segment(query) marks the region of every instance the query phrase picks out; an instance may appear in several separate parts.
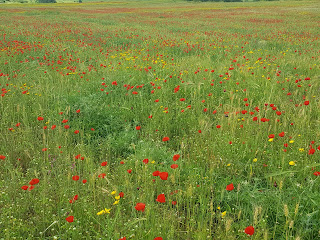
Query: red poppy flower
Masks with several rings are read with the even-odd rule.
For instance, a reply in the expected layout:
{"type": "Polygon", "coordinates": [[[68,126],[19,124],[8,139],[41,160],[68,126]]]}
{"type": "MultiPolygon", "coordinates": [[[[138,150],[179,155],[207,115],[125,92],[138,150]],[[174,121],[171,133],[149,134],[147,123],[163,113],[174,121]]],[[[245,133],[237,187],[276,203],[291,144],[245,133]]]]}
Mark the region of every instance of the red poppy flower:
{"type": "Polygon", "coordinates": [[[308,153],[309,155],[313,155],[315,153],[315,149],[311,148],[310,148],[308,153]]]}
{"type": "Polygon", "coordinates": [[[143,162],[144,163],[146,164],[150,161],[148,159],[144,159],[143,162]]]}
{"type": "Polygon", "coordinates": [[[177,154],[173,156],[173,161],[177,161],[180,157],[180,156],[181,155],[177,154]]]}
{"type": "Polygon", "coordinates": [[[32,185],[28,187],[28,191],[30,191],[34,189],[35,187],[36,186],[32,185]]]}
{"type": "Polygon", "coordinates": [[[126,240],[126,237],[122,237],[124,238],[120,238],[119,240],[126,240]]]}
{"type": "Polygon", "coordinates": [[[164,203],[165,201],[165,195],[164,194],[160,194],[160,196],[159,194],[156,200],[157,201],[161,203],[164,203]]]}
{"type": "Polygon", "coordinates": [[[244,229],[246,230],[244,230],[246,234],[251,235],[255,234],[254,233],[254,230],[253,226],[248,226],[248,227],[244,229]]]}
{"type": "Polygon", "coordinates": [[[119,195],[122,199],[124,197],[124,193],[122,192],[120,192],[119,195]]]}
{"type": "Polygon", "coordinates": [[[71,180],[78,181],[80,177],[77,175],[76,175],[71,178],[73,179],[71,180]]]}
{"type": "Polygon", "coordinates": [[[136,130],[140,130],[141,128],[141,126],[136,126],[136,130]]]}
{"type": "Polygon", "coordinates": [[[107,161],[103,162],[102,161],[101,166],[106,166],[107,165],[107,161]]]}
{"type": "Polygon", "coordinates": [[[226,188],[227,191],[232,191],[234,188],[234,186],[232,182],[231,184],[227,185],[226,188]]]}
{"type": "Polygon", "coordinates": [[[6,157],[4,155],[0,155],[0,159],[3,160],[5,160],[6,157]]]}
{"type": "Polygon", "coordinates": [[[18,123],[17,122],[16,127],[18,127],[22,124],[20,123],[18,123]]]}
{"type": "Polygon", "coordinates": [[[71,127],[69,125],[65,125],[64,127],[65,129],[69,129],[71,127]]]}
{"type": "Polygon", "coordinates": [[[177,164],[173,164],[172,163],[171,168],[174,169],[178,168],[178,165],[177,164]]]}
{"type": "Polygon", "coordinates": [[[172,201],[172,205],[176,205],[177,203],[177,201],[172,201]]]}
{"type": "Polygon", "coordinates": [[[166,172],[160,172],[159,175],[162,180],[167,180],[168,176],[168,173],[166,172]]]}
{"type": "Polygon", "coordinates": [[[69,121],[67,119],[63,119],[62,123],[67,123],[69,121]]]}
{"type": "Polygon", "coordinates": [[[56,125],[52,125],[51,128],[53,131],[56,127],[56,125]]]}
{"type": "Polygon", "coordinates": [[[136,210],[139,211],[144,212],[145,208],[145,204],[143,203],[137,203],[135,207],[136,210]]]}
{"type": "Polygon", "coordinates": [[[164,142],[169,140],[169,137],[165,137],[161,140],[164,142]]]}
{"type": "Polygon", "coordinates": [[[280,137],[284,137],[285,133],[283,132],[282,131],[279,135],[280,137]]]}
{"type": "Polygon", "coordinates": [[[275,135],[273,134],[271,134],[267,137],[271,138],[275,138],[275,135]]]}
{"type": "Polygon", "coordinates": [[[157,170],[158,171],[154,171],[152,175],[155,176],[159,176],[160,172],[157,170]]]}
{"type": "Polygon", "coordinates": [[[154,240],[163,240],[163,238],[161,237],[158,237],[154,238],[154,240]]]}
{"type": "Polygon", "coordinates": [[[200,130],[197,131],[200,133],[202,133],[202,131],[200,130]]]}
{"type": "Polygon", "coordinates": [[[79,109],[75,111],[78,113],[80,113],[80,109],[79,109]]]}
{"type": "Polygon", "coordinates": [[[107,175],[104,173],[102,173],[98,175],[99,178],[103,178],[107,175]]]}
{"type": "Polygon", "coordinates": [[[320,172],[318,171],[316,172],[314,172],[313,175],[318,176],[320,176],[320,172]]]}
{"type": "Polygon", "coordinates": [[[66,218],[66,222],[67,221],[70,223],[74,221],[74,216],[69,216],[66,218]]]}
{"type": "Polygon", "coordinates": [[[79,130],[75,130],[74,133],[77,134],[79,133],[79,130]]]}
{"type": "Polygon", "coordinates": [[[39,121],[43,121],[45,119],[42,117],[38,117],[37,120],[39,121]]]}
{"type": "Polygon", "coordinates": [[[127,172],[130,174],[132,171],[132,169],[128,169],[127,172]]]}
{"type": "Polygon", "coordinates": [[[222,127],[219,125],[216,126],[218,129],[222,127]]]}
{"type": "Polygon", "coordinates": [[[29,188],[27,187],[29,186],[25,185],[21,187],[21,189],[26,190],[29,188]]]}
{"type": "Polygon", "coordinates": [[[308,106],[306,105],[309,105],[309,101],[305,101],[304,104],[304,105],[308,106]]]}
{"type": "Polygon", "coordinates": [[[87,180],[85,179],[83,180],[82,181],[83,184],[87,183],[87,180]]]}
{"type": "Polygon", "coordinates": [[[37,178],[32,179],[29,183],[31,185],[35,185],[39,183],[39,179],[37,178]]]}

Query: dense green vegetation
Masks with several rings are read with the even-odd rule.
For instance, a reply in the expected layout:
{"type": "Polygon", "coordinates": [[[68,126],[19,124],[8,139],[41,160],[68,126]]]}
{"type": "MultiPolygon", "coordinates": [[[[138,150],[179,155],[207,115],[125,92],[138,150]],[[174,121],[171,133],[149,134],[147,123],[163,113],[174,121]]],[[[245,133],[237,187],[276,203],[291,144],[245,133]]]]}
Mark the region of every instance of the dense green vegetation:
{"type": "Polygon", "coordinates": [[[0,206],[0,239],[168,239],[256,239],[319,239],[320,214],[319,210],[320,152],[320,114],[319,37],[320,2],[198,3],[182,1],[178,2],[151,2],[142,6],[140,2],[110,2],[71,4],[3,4],[0,10],[0,206]]]}

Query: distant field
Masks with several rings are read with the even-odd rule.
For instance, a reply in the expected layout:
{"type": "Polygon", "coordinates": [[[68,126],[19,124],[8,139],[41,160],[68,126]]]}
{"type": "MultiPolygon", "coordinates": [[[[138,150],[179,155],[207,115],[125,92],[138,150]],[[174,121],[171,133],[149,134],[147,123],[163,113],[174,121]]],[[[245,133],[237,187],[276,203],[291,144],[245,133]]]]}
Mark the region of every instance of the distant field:
{"type": "Polygon", "coordinates": [[[290,239],[299,240],[320,239],[320,49],[320,5],[319,1],[295,2],[212,3],[176,2],[90,2],[83,3],[29,4],[0,4],[0,17],[0,239],[99,239],[176,240],[290,239]]]}

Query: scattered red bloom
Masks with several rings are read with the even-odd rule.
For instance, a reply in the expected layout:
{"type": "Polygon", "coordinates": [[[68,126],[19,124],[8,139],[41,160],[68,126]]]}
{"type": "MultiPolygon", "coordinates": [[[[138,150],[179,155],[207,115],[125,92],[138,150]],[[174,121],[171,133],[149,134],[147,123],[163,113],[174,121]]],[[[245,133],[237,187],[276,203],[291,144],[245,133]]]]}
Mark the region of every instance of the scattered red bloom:
{"type": "Polygon", "coordinates": [[[178,165],[177,164],[173,164],[172,163],[171,168],[174,169],[178,168],[178,165]]]}
{"type": "Polygon", "coordinates": [[[227,191],[232,191],[234,188],[234,186],[232,182],[231,184],[227,185],[226,188],[227,191]]]}
{"type": "Polygon", "coordinates": [[[6,157],[4,155],[0,155],[0,159],[3,160],[5,160],[6,157]]]}
{"type": "Polygon", "coordinates": [[[67,123],[69,121],[67,119],[63,119],[62,122],[63,123],[67,123]]]}
{"type": "Polygon", "coordinates": [[[169,140],[169,137],[165,137],[161,140],[164,142],[169,140]]]}
{"type": "Polygon", "coordinates": [[[282,131],[279,135],[280,137],[284,137],[285,133],[283,132],[282,131]]]}
{"type": "Polygon", "coordinates": [[[145,208],[145,204],[143,203],[137,203],[135,207],[136,210],[139,211],[144,212],[145,208]]]}
{"type": "Polygon", "coordinates": [[[67,221],[70,223],[74,221],[74,216],[70,216],[66,218],[66,222],[67,221]]]}
{"type": "Polygon", "coordinates": [[[42,117],[38,117],[37,120],[39,121],[43,121],[45,119],[42,117]]]}
{"type": "Polygon", "coordinates": [[[158,171],[154,171],[152,175],[155,176],[159,176],[160,172],[157,170],[158,171]]]}
{"type": "Polygon", "coordinates": [[[160,194],[160,196],[159,194],[156,200],[157,201],[161,203],[164,203],[165,201],[165,195],[164,194],[160,194]]]}
{"type": "Polygon", "coordinates": [[[102,173],[98,175],[99,178],[103,178],[107,175],[104,173],[102,173]]]}
{"type": "Polygon", "coordinates": [[[308,106],[306,105],[309,105],[309,101],[305,101],[304,104],[304,105],[308,106]]]}
{"type": "Polygon", "coordinates": [[[69,129],[71,127],[69,125],[65,125],[64,127],[65,129],[69,129]]]}
{"type": "Polygon", "coordinates": [[[132,171],[132,169],[128,169],[127,172],[130,174],[132,171]]]}
{"type": "Polygon", "coordinates": [[[119,240],[126,240],[126,237],[122,237],[124,238],[120,238],[119,240]]]}
{"type": "Polygon", "coordinates": [[[29,186],[25,185],[21,187],[21,189],[26,190],[29,188],[27,187],[29,186]]]}
{"type": "Polygon", "coordinates": [[[162,180],[167,180],[168,176],[168,173],[166,172],[160,172],[159,175],[162,180]]]}
{"type": "Polygon", "coordinates": [[[253,226],[247,226],[249,227],[245,228],[244,232],[249,235],[253,235],[254,234],[254,230],[253,226]]]}
{"type": "Polygon", "coordinates": [[[52,125],[51,128],[53,131],[56,127],[56,125],[52,125]]]}
{"type": "Polygon", "coordinates": [[[124,197],[124,193],[122,192],[120,192],[119,195],[122,199],[124,197]]]}
{"type": "Polygon", "coordinates": [[[163,240],[163,238],[161,237],[158,237],[154,238],[154,240],[163,240]]]}
{"type": "Polygon", "coordinates": [[[222,127],[219,125],[216,126],[218,129],[222,127]]]}
{"type": "Polygon", "coordinates": [[[107,161],[103,162],[102,161],[101,166],[106,166],[107,165],[107,161]]]}
{"type": "Polygon", "coordinates": [[[39,179],[37,178],[32,179],[29,183],[31,185],[35,185],[39,183],[39,179]]]}
{"type": "Polygon", "coordinates": [[[177,203],[177,201],[172,201],[172,205],[176,205],[177,203]]]}
{"type": "Polygon", "coordinates": [[[267,137],[271,138],[275,138],[275,135],[273,134],[271,134],[267,137]]]}
{"type": "Polygon", "coordinates": [[[87,181],[88,180],[84,179],[82,181],[83,184],[87,183],[87,181]]]}
{"type": "Polygon", "coordinates": [[[143,162],[144,163],[146,164],[150,161],[148,159],[144,159],[143,162]]]}
{"type": "Polygon", "coordinates": [[[136,126],[136,130],[140,130],[141,128],[141,126],[136,126]]]}
{"type": "Polygon", "coordinates": [[[177,154],[173,156],[173,161],[177,161],[180,157],[180,156],[181,155],[177,154]]]}
{"type": "Polygon", "coordinates": [[[311,155],[313,155],[315,153],[315,149],[312,148],[312,146],[309,150],[308,154],[311,155]]]}
{"type": "Polygon", "coordinates": [[[313,175],[318,176],[320,176],[320,172],[318,171],[316,172],[314,172],[313,175]]]}
{"type": "Polygon", "coordinates": [[[75,130],[74,133],[77,134],[79,133],[79,130],[75,130]]]}
{"type": "Polygon", "coordinates": [[[80,113],[80,109],[79,109],[75,111],[78,113],[80,113]]]}
{"type": "Polygon", "coordinates": [[[72,180],[77,181],[81,178],[77,175],[76,175],[72,177],[72,180]]]}

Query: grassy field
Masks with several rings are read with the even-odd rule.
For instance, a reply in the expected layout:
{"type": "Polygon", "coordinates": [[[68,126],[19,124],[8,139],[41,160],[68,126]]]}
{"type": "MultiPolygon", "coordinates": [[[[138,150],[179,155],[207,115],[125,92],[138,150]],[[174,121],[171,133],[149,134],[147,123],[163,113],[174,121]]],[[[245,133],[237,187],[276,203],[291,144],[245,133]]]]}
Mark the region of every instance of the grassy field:
{"type": "Polygon", "coordinates": [[[316,1],[302,2],[216,3],[166,2],[110,2],[74,4],[51,4],[1,5],[0,14],[0,219],[0,239],[123,239],[151,240],[220,239],[224,240],[243,239],[293,239],[297,240],[320,239],[320,31],[320,3],[316,1]]]}

